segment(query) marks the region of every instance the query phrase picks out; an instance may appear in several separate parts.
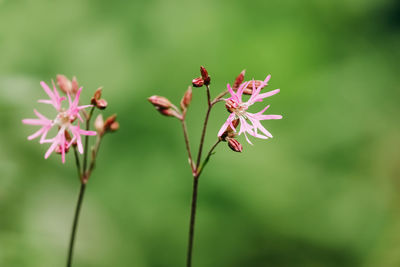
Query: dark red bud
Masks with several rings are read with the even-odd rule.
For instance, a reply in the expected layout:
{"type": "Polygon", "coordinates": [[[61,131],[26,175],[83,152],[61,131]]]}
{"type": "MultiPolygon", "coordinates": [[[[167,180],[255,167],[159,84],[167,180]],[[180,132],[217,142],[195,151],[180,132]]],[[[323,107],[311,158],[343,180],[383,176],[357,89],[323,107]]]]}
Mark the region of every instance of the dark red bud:
{"type": "Polygon", "coordinates": [[[192,99],[192,88],[193,87],[189,86],[182,99],[180,103],[182,111],[183,110],[185,110],[189,105],[192,99]]]}
{"type": "Polygon", "coordinates": [[[93,97],[95,100],[99,100],[101,97],[102,93],[102,89],[101,87],[97,89],[94,94],[93,97]]]}
{"type": "Polygon", "coordinates": [[[200,77],[196,78],[192,80],[192,85],[195,87],[202,87],[204,84],[204,80],[200,77]]]}
{"type": "Polygon", "coordinates": [[[245,70],[243,70],[237,77],[235,80],[233,87],[233,91],[234,90],[236,91],[242,83],[244,79],[245,74],[245,70]]]}
{"type": "Polygon", "coordinates": [[[242,145],[235,139],[232,138],[228,140],[228,145],[233,151],[238,152],[242,152],[242,145]]]}
{"type": "Polygon", "coordinates": [[[104,124],[104,128],[106,131],[110,130],[110,126],[115,122],[117,117],[116,114],[114,114],[110,116],[105,120],[104,124]]]}
{"type": "Polygon", "coordinates": [[[210,76],[209,76],[207,71],[202,65],[200,68],[201,75],[205,85],[209,85],[210,83],[210,76]]]}
{"type": "Polygon", "coordinates": [[[166,109],[171,108],[172,106],[171,102],[166,98],[161,96],[154,95],[150,97],[149,96],[148,101],[156,107],[166,109]]]}
{"type": "Polygon", "coordinates": [[[96,101],[96,107],[102,110],[106,108],[108,104],[106,100],[104,99],[100,99],[96,101]]]}
{"type": "Polygon", "coordinates": [[[251,81],[246,87],[243,92],[243,94],[250,95],[253,93],[253,83],[256,89],[257,88],[261,86],[262,86],[263,89],[266,85],[263,81],[259,80],[254,80],[256,81],[251,81]]]}
{"type": "Polygon", "coordinates": [[[237,108],[237,104],[232,100],[228,100],[227,102],[226,100],[225,106],[228,112],[232,113],[237,108]]]}

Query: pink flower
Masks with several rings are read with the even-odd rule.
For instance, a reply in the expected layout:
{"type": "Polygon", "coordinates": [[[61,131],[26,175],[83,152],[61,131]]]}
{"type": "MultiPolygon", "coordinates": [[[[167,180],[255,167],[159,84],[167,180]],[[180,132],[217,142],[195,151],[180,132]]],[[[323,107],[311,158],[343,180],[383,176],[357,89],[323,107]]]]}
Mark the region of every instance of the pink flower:
{"type": "Polygon", "coordinates": [[[79,99],[82,89],[81,87],[76,94],[75,98],[73,102],[69,93],[67,93],[69,106],[66,110],[62,107],[62,103],[66,98],[60,96],[53,82],[53,90],[50,89],[47,84],[42,81],[41,85],[49,97],[51,99],[45,100],[39,100],[38,102],[52,105],[56,109],[57,114],[53,120],[47,118],[34,109],[34,112],[38,118],[34,119],[25,119],[21,121],[25,124],[42,126],[37,132],[36,132],[28,137],[28,141],[41,136],[40,143],[52,143],[45,154],[45,160],[55,151],[59,152],[61,155],[63,164],[65,161],[65,153],[69,150],[70,146],[76,142],[78,150],[82,155],[83,151],[82,141],[81,135],[86,135],[91,136],[96,135],[96,131],[88,131],[81,129],[78,122],[75,126],[73,123],[78,119],[83,122],[83,120],[79,112],[83,109],[91,106],[92,105],[79,106],[79,99]],[[58,131],[55,137],[46,140],[48,133],[55,125],[57,127],[58,131]]]}
{"type": "Polygon", "coordinates": [[[269,74],[264,81],[255,89],[255,81],[243,82],[235,93],[228,83],[227,87],[231,97],[225,100],[228,111],[231,112],[226,121],[218,132],[218,136],[222,136],[229,126],[236,132],[233,122],[234,120],[239,119],[240,125],[239,135],[244,133],[247,141],[252,144],[248,138],[247,133],[255,137],[263,139],[273,138],[272,137],[271,133],[264,128],[260,122],[261,120],[277,119],[281,119],[282,115],[266,115],[262,114],[269,108],[269,105],[259,112],[257,113],[253,113],[247,112],[247,109],[256,102],[260,102],[264,99],[273,95],[279,93],[279,89],[260,94],[261,89],[266,86],[271,76],[269,74]],[[253,88],[250,98],[245,102],[242,100],[243,92],[251,83],[253,88]]]}

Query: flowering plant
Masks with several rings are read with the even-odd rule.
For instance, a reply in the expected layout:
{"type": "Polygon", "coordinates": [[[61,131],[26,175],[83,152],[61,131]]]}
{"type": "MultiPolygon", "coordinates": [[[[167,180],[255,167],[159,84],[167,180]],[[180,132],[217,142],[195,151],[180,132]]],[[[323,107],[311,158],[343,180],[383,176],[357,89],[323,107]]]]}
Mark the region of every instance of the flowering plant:
{"type": "Polygon", "coordinates": [[[51,143],[44,157],[46,159],[54,152],[61,155],[61,161],[65,164],[66,156],[72,146],[74,152],[75,160],[79,179],[81,184],[80,191],[75,213],[71,235],[67,262],[67,266],[71,266],[73,253],[74,242],[79,219],[79,215],[87,183],[91,175],[94,168],[101,141],[105,134],[111,132],[118,130],[119,124],[116,120],[116,115],[112,115],[104,121],[100,113],[95,120],[95,131],[90,131],[90,123],[95,109],[104,110],[107,106],[107,100],[101,99],[102,89],[97,89],[88,105],[80,105],[80,98],[82,90],[75,77],[71,81],[63,75],[57,75],[57,81],[59,89],[67,96],[61,96],[54,82],[52,82],[53,88],[52,90],[43,80],[40,84],[49,98],[37,102],[52,105],[57,113],[51,120],[34,109],[34,112],[37,118],[31,119],[23,119],[22,122],[29,125],[40,126],[40,129],[28,137],[28,141],[40,137],[39,144],[51,143]],[[96,140],[94,145],[91,150],[91,160],[89,165],[88,160],[89,136],[96,136],[96,140]],[[49,133],[54,129],[56,131],[55,136],[48,138],[49,133]],[[82,154],[83,165],[80,164],[81,160],[78,153],[82,154]],[[81,124],[86,125],[85,129],[81,129],[81,124]],[[82,135],[85,139],[85,144],[82,143],[82,135]],[[63,106],[65,100],[67,103],[67,107],[63,106]]]}
{"type": "Polygon", "coordinates": [[[247,110],[257,102],[261,102],[266,98],[279,93],[279,89],[263,93],[260,92],[267,86],[271,76],[269,75],[263,80],[252,80],[244,82],[245,71],[242,71],[235,80],[233,86],[227,84],[227,90],[225,90],[212,99],[210,89],[210,83],[211,79],[207,71],[204,67],[200,67],[201,76],[192,80],[193,87],[205,87],[207,96],[207,109],[204,121],[196,161],[192,156],[188,133],[186,123],[186,114],[190,103],[192,99],[192,88],[190,85],[185,93],[180,103],[180,110],[167,99],[167,98],[155,95],[148,98],[149,102],[163,115],[177,118],[181,122],[186,148],[188,155],[188,161],[192,172],[193,180],[193,185],[191,209],[187,255],[187,266],[190,267],[192,262],[192,257],[197,199],[199,177],[213,154],[216,147],[222,142],[227,142],[229,148],[236,152],[242,152],[243,148],[237,139],[243,133],[248,143],[252,144],[248,135],[262,139],[272,138],[271,134],[260,122],[264,120],[281,119],[282,115],[268,115],[263,113],[269,108],[269,105],[257,113],[251,113],[247,110]],[[227,119],[223,124],[216,136],[216,142],[209,150],[204,160],[202,162],[202,156],[205,137],[207,129],[210,113],[215,104],[224,101],[226,109],[230,113],[227,119]],[[246,102],[244,99],[244,95],[250,95],[246,102]],[[227,98],[223,97],[228,94],[231,96],[227,98]]]}

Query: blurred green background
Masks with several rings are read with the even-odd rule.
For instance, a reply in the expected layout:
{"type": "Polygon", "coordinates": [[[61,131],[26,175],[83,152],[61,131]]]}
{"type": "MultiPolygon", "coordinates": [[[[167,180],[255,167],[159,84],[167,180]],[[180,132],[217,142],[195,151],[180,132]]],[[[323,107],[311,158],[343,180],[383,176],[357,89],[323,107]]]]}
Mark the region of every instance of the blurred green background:
{"type": "MultiPolygon", "coordinates": [[[[42,80],[49,82],[59,73],[77,77],[84,90],[82,100],[88,101],[98,85],[104,87],[103,95],[110,104],[104,115],[117,113],[121,128],[118,133],[105,137],[98,160],[98,165],[89,183],[80,221],[74,266],[184,266],[186,250],[192,182],[180,126],[177,120],[160,116],[145,99],[152,94],[164,95],[177,104],[193,77],[199,76],[199,65],[206,66],[212,78],[212,92],[215,96],[245,68],[248,78],[262,79],[272,73],[269,89],[281,88],[281,93],[268,99],[270,114],[283,114],[284,120],[263,123],[275,137],[266,141],[256,139],[252,147],[241,137],[244,153],[234,153],[224,144],[219,147],[200,180],[197,224],[193,266],[241,267],[246,266],[352,266],[383,267],[400,266],[400,132],[399,115],[400,3],[394,0],[219,1],[148,0],[144,1],[69,0],[0,0],[0,266],[64,266],[70,229],[79,187],[72,153],[68,155],[66,164],[62,165],[58,154],[43,160],[46,146],[25,139],[37,128],[21,124],[21,118],[33,117],[33,107],[50,116],[54,113],[35,101],[46,96],[38,83],[42,80]]],[[[194,90],[193,103],[189,111],[188,124],[192,145],[198,143],[205,110],[205,94],[203,88],[194,90]]],[[[205,146],[210,146],[227,115],[222,103],[213,111],[205,146]]]]}

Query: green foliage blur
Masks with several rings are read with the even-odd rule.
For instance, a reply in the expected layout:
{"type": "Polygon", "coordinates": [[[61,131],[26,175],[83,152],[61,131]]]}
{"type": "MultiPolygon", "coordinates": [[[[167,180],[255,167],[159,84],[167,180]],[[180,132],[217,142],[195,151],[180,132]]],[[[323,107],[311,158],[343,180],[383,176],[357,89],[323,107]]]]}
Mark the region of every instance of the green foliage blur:
{"type": "MultiPolygon", "coordinates": [[[[206,66],[212,78],[211,94],[216,95],[245,68],[248,78],[262,79],[268,74],[273,75],[268,89],[280,88],[282,92],[268,99],[270,114],[282,114],[285,119],[263,123],[275,137],[268,140],[255,140],[251,147],[241,135],[244,153],[234,153],[224,144],[218,147],[200,181],[194,256],[194,267],[301,266],[313,267],[348,266],[387,267],[400,266],[400,78],[400,4],[397,0],[277,1],[249,1],[229,0],[215,1],[151,0],[143,1],[69,0],[0,0],[0,266],[65,266],[71,223],[79,188],[72,152],[67,155],[67,163],[63,166],[59,156],[54,154],[46,161],[43,157],[47,147],[26,139],[37,128],[21,124],[21,119],[32,117],[34,107],[50,117],[52,111],[36,101],[45,95],[38,82],[50,82],[59,73],[77,77],[84,90],[82,100],[88,101],[97,87],[104,86],[103,95],[110,105],[103,114],[117,113],[121,127],[119,132],[106,137],[101,148],[97,167],[88,185],[82,212],[73,266],[126,266],[145,267],[184,266],[185,261],[192,182],[180,126],[177,120],[160,116],[146,100],[151,94],[164,95],[177,104],[193,78],[199,76],[199,65],[206,66]]],[[[188,120],[192,149],[196,151],[206,107],[205,88],[195,89],[188,120]]],[[[213,110],[206,138],[206,149],[216,140],[216,134],[228,114],[222,103],[213,110]]],[[[252,111],[259,111],[264,106],[258,105],[252,111]]]]}

